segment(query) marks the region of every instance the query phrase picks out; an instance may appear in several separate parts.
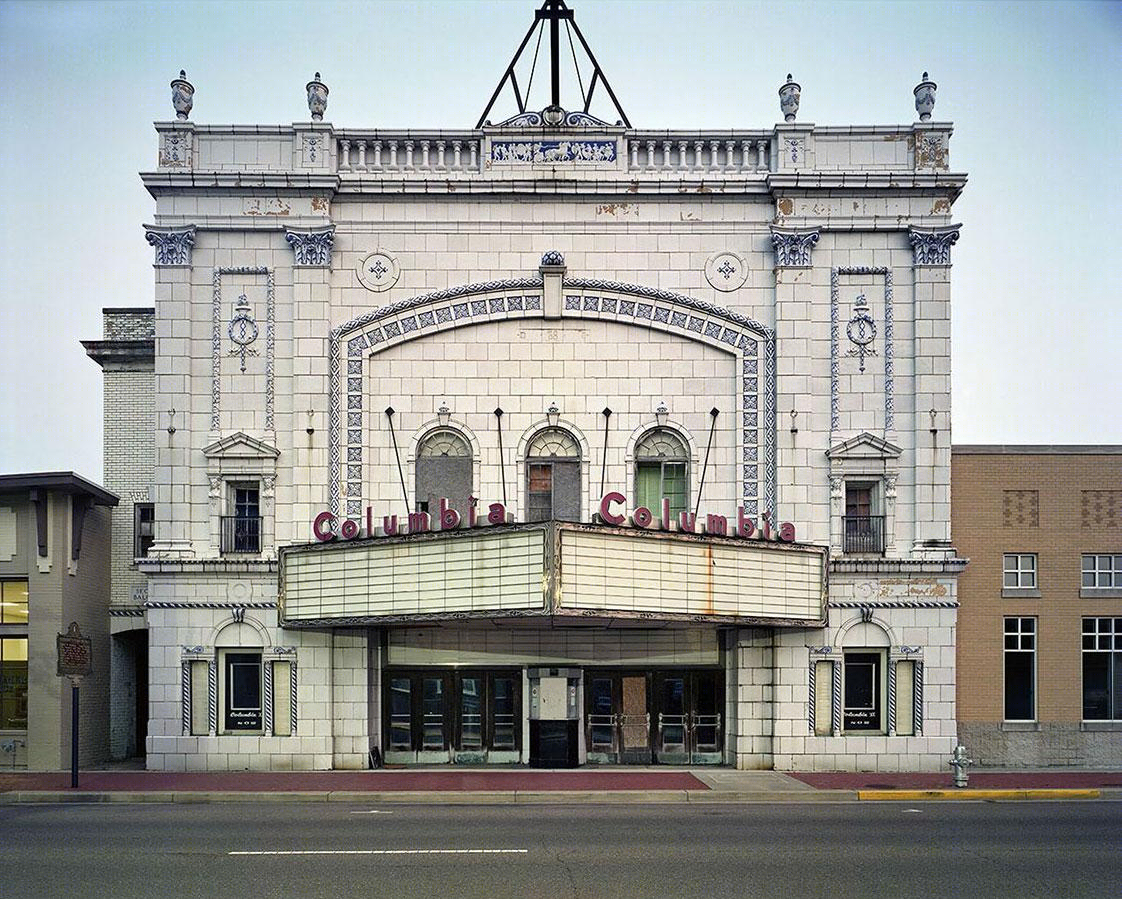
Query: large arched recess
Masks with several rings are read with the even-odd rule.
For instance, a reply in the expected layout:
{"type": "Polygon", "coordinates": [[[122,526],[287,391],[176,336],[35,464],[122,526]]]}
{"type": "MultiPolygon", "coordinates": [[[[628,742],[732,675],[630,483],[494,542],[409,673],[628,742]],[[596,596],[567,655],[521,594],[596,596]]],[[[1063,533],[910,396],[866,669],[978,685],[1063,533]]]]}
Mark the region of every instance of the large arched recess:
{"type": "MultiPolygon", "coordinates": [[[[333,510],[350,515],[359,515],[363,506],[362,466],[366,408],[364,400],[364,361],[391,346],[443,331],[490,321],[544,318],[542,278],[526,278],[469,284],[414,297],[364,314],[331,330],[329,344],[330,403],[328,493],[333,510]],[[344,467],[354,466],[355,477],[344,477],[344,467]],[[348,507],[340,509],[344,497],[348,507]]],[[[740,458],[742,462],[742,498],[749,513],[776,511],[775,339],[773,330],[736,312],[683,295],[644,286],[596,279],[564,278],[560,314],[563,319],[589,318],[614,321],[660,330],[713,345],[736,355],[740,381],[740,458]]]]}

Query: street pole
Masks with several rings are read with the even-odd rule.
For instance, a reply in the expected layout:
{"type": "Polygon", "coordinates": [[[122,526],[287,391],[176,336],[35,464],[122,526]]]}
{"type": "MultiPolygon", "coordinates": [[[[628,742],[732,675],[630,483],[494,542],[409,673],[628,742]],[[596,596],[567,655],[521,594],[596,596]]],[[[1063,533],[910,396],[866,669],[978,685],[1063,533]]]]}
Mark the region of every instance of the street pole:
{"type": "Polygon", "coordinates": [[[72,724],[71,747],[71,789],[77,789],[79,784],[79,691],[78,678],[71,678],[72,690],[72,724]]]}

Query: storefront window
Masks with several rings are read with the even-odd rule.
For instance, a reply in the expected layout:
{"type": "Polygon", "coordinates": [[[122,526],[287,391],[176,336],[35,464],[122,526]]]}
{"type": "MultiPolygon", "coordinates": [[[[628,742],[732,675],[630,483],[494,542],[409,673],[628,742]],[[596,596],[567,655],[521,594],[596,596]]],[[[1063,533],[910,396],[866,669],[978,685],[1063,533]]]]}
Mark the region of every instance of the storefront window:
{"type": "Polygon", "coordinates": [[[844,685],[843,728],[847,731],[882,731],[881,704],[881,655],[877,653],[847,653],[844,657],[844,685]]]}
{"type": "Polygon", "coordinates": [[[262,656],[258,653],[238,653],[228,652],[225,656],[225,731],[260,731],[263,725],[262,704],[262,656]]]}
{"type": "Polygon", "coordinates": [[[0,730],[23,730],[27,729],[28,659],[28,642],[26,637],[0,638],[0,730]]]}

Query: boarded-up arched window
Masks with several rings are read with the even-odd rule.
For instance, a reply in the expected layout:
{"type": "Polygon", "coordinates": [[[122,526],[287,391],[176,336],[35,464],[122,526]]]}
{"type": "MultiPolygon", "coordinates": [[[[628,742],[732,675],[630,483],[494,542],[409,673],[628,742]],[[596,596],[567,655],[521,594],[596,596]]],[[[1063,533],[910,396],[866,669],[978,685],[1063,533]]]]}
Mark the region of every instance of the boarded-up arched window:
{"type": "Polygon", "coordinates": [[[679,436],[670,430],[660,428],[648,432],[638,443],[635,450],[635,492],[636,506],[644,506],[652,511],[659,516],[663,497],[669,500],[671,516],[676,516],[687,509],[689,493],[689,466],[688,451],[684,442],[679,436]]]}
{"type": "Polygon", "coordinates": [[[571,434],[559,428],[548,428],[537,433],[528,445],[526,463],[527,501],[527,521],[559,520],[578,521],[581,515],[581,461],[579,444],[571,434]]]}
{"type": "Polygon", "coordinates": [[[426,511],[433,515],[439,514],[439,500],[446,497],[450,507],[456,509],[466,521],[472,489],[472,453],[469,443],[462,435],[451,429],[442,428],[425,435],[418,448],[416,463],[416,499],[417,511],[426,511]]]}

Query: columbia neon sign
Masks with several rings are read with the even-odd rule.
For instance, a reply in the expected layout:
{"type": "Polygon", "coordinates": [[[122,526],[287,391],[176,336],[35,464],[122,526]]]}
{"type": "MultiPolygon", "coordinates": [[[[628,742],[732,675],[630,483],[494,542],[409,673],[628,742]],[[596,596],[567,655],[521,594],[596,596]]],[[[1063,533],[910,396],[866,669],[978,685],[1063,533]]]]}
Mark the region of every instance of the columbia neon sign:
{"type": "MultiPolygon", "coordinates": [[[[626,515],[626,496],[612,490],[602,496],[593,522],[656,531],[732,536],[746,539],[792,543],[797,541],[795,527],[791,522],[772,523],[769,511],[762,513],[758,522],[747,513],[743,506],[738,507],[735,522],[723,515],[707,513],[703,519],[695,512],[681,512],[675,520],[671,514],[669,498],[662,498],[659,518],[646,506],[639,506],[626,515]]],[[[425,511],[410,512],[404,517],[397,514],[382,515],[381,528],[376,528],[373,508],[368,506],[362,519],[344,518],[326,510],[319,513],[312,522],[313,537],[320,542],[365,538],[482,527],[513,523],[514,519],[502,502],[490,503],[483,515],[475,497],[471,497],[466,517],[450,506],[448,498],[440,498],[437,512],[433,514],[425,511]]]]}

